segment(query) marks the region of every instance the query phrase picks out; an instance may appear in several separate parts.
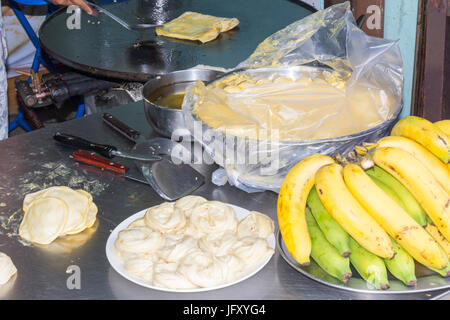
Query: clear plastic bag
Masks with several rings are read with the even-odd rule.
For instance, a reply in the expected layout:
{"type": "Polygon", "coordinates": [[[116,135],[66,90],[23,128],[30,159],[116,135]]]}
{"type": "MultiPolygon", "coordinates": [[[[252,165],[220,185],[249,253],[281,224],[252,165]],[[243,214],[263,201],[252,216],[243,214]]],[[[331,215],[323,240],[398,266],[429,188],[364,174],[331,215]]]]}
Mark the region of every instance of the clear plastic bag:
{"type": "Polygon", "coordinates": [[[250,192],[267,190],[278,191],[286,174],[295,164],[308,155],[319,153],[333,155],[350,151],[355,145],[365,141],[374,141],[387,134],[400,113],[403,87],[403,74],[401,54],[397,42],[370,37],[357,27],[348,2],[318,12],[286,27],[263,41],[249,58],[238,65],[233,72],[207,85],[199,81],[187,89],[182,108],[185,115],[186,125],[195,139],[201,143],[207,152],[226,172],[229,183],[243,190],[250,192]]]}

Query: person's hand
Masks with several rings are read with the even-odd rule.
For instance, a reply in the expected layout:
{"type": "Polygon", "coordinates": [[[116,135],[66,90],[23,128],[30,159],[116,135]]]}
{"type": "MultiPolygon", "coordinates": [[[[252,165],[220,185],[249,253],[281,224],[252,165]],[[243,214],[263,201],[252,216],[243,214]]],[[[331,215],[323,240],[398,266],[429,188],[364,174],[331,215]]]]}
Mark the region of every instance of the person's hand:
{"type": "Polygon", "coordinates": [[[82,0],[47,0],[49,1],[56,5],[61,6],[65,6],[76,5],[80,7],[83,10],[90,15],[95,15],[95,11],[92,8],[92,7],[82,0]]]}

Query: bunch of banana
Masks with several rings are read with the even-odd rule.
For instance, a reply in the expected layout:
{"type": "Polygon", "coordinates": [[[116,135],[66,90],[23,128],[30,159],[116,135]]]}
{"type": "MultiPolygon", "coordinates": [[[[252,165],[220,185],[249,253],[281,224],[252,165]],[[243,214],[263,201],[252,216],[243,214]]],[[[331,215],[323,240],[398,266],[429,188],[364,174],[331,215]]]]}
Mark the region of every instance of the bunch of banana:
{"type": "Polygon", "coordinates": [[[408,286],[413,286],[417,283],[414,260],[445,277],[450,276],[450,144],[449,136],[450,120],[433,123],[418,117],[407,117],[398,122],[393,128],[391,136],[381,139],[376,143],[367,143],[357,146],[349,159],[342,156],[332,158],[321,155],[307,157],[295,166],[285,178],[278,199],[278,219],[281,232],[287,249],[299,264],[308,265],[311,257],[326,273],[345,283],[351,275],[349,263],[353,266],[361,277],[378,289],[389,289],[388,272],[408,286]]]}

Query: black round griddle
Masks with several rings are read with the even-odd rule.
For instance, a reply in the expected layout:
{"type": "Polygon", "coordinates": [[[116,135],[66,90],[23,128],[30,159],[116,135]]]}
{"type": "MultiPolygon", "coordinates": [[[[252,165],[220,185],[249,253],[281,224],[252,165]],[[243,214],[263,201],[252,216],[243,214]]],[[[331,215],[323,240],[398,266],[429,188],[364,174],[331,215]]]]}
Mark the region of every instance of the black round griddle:
{"type": "Polygon", "coordinates": [[[228,68],[234,67],[249,56],[261,41],[282,28],[313,13],[314,9],[297,0],[132,0],[124,2],[120,2],[102,5],[107,9],[127,22],[154,23],[167,22],[187,11],[191,11],[223,17],[236,17],[241,21],[238,27],[220,35],[216,40],[203,44],[198,42],[179,40],[156,36],[154,28],[140,33],[127,30],[104,14],[94,18],[84,13],[81,17],[81,29],[67,29],[66,23],[70,15],[64,7],[53,14],[41,26],[39,34],[42,47],[55,59],[78,70],[101,76],[144,82],[157,75],[193,67],[200,64],[228,68]]]}

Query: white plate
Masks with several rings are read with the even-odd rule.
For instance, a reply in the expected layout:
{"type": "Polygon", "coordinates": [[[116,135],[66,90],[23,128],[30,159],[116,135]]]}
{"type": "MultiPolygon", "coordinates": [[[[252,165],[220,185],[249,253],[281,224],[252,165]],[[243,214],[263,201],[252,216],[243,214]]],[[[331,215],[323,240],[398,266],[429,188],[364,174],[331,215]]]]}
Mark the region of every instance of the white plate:
{"type": "MultiPolygon", "coordinates": [[[[210,291],[230,286],[245,280],[259,272],[270,260],[272,256],[268,257],[266,260],[244,273],[237,279],[231,282],[225,283],[221,285],[212,287],[192,289],[171,289],[155,286],[138,277],[132,275],[127,272],[124,267],[122,261],[118,256],[114,248],[114,244],[117,238],[119,232],[127,228],[130,223],[144,216],[147,209],[145,209],[131,216],[119,224],[110,235],[106,244],[106,255],[112,267],[121,275],[125,278],[139,285],[152,289],[170,292],[187,293],[210,291]]],[[[234,205],[226,204],[234,210],[239,221],[243,219],[250,214],[249,210],[234,205]]],[[[273,234],[267,238],[268,246],[275,250],[275,235],[273,234]]]]}

